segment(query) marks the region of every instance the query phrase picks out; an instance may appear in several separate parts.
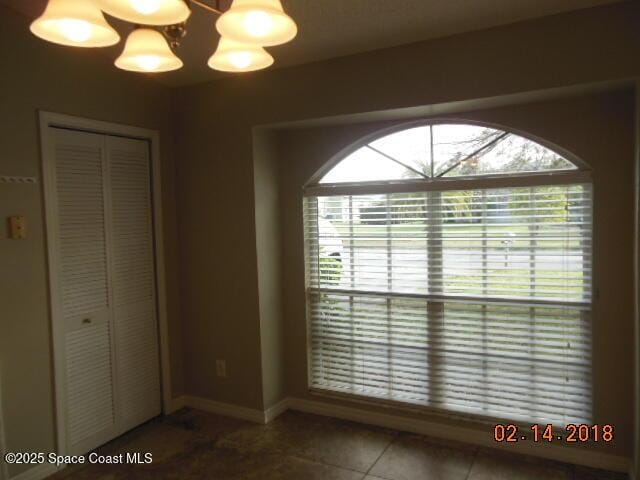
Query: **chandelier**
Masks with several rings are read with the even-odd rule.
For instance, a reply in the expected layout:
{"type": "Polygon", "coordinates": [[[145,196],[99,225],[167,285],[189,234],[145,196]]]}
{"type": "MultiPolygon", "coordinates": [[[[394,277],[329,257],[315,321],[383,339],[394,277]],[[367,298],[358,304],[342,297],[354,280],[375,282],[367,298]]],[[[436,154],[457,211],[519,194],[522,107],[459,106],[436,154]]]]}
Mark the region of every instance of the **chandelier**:
{"type": "Polygon", "coordinates": [[[248,72],[270,67],[275,60],[263,47],[280,45],[290,41],[297,35],[297,27],[293,19],[285,13],[280,0],[234,0],[228,10],[222,12],[219,0],[212,6],[201,0],[48,0],[45,10],[30,26],[32,33],[45,40],[66,46],[83,47],[105,47],[117,44],[120,40],[120,36],[104,17],[104,13],[134,24],[135,28],[128,36],[121,54],[115,61],[115,65],[122,70],[152,73],[176,70],[182,67],[183,63],[175,53],[187,31],[187,23],[193,5],[220,16],[215,24],[220,37],[217,48],[207,63],[211,69],[229,72],[248,72]]]}

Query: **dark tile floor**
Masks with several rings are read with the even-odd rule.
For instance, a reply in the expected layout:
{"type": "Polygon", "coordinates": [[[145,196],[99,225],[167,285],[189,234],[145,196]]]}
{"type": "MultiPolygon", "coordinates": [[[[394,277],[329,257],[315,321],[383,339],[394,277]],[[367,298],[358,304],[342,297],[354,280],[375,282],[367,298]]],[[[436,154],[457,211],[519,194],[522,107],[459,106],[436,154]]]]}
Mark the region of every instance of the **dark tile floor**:
{"type": "Polygon", "coordinates": [[[247,479],[306,480],[599,480],[623,480],[627,476],[482,449],[460,444],[324,417],[294,412],[287,412],[267,426],[255,424],[192,410],[184,410],[171,416],[152,421],[100,448],[97,453],[112,454],[127,452],[153,453],[153,462],[148,465],[91,465],[80,468],[69,467],[51,478],[68,480],[179,479],[243,480],[247,479]]]}

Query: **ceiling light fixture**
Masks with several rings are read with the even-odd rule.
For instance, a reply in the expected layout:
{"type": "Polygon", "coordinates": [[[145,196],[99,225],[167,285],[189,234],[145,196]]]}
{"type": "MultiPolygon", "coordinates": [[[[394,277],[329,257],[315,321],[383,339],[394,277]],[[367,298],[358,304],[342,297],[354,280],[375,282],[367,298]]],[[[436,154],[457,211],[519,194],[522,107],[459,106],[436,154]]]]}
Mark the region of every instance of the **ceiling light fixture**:
{"type": "Polygon", "coordinates": [[[119,35],[106,21],[100,9],[91,2],[84,0],[49,0],[45,10],[42,15],[32,22],[30,29],[35,35],[50,42],[67,46],[88,47],[103,47],[116,44],[120,39],[119,35]]]}
{"type": "Polygon", "coordinates": [[[115,64],[118,68],[129,71],[150,73],[171,71],[181,68],[183,65],[182,61],[174,54],[164,36],[156,30],[149,28],[137,28],[128,37],[122,54],[116,59],[115,64]]]}
{"type": "Polygon", "coordinates": [[[186,34],[186,23],[191,13],[191,5],[195,5],[220,16],[215,27],[221,35],[218,47],[207,63],[213,69],[228,72],[247,72],[267,68],[274,63],[273,57],[261,47],[279,45],[292,40],[297,34],[297,25],[284,11],[280,0],[232,0],[231,7],[225,12],[220,9],[221,0],[215,0],[215,7],[204,0],[49,0],[45,12],[31,24],[31,31],[39,37],[52,42],[70,46],[97,47],[113,45],[119,41],[119,35],[106,21],[102,12],[138,25],[127,39],[122,53],[115,62],[116,67],[126,70],[140,72],[164,72],[181,68],[183,64],[174,52],[180,45],[181,40],[186,34]],[[152,26],[164,28],[156,30],[152,26]]]}
{"type": "Polygon", "coordinates": [[[217,50],[210,58],[208,64],[213,69],[228,72],[248,72],[263,69],[271,66],[274,62],[273,57],[263,48],[259,46],[240,43],[225,37],[221,37],[217,50]]]}

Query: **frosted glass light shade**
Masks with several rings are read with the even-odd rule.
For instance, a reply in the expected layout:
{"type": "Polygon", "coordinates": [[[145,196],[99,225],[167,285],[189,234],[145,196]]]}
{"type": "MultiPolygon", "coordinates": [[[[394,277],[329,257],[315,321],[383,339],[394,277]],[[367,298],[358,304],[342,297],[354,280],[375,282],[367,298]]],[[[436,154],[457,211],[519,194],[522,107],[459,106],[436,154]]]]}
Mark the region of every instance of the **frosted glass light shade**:
{"type": "Polygon", "coordinates": [[[116,59],[115,64],[118,68],[129,71],[153,73],[154,72],[163,72],[175,70],[182,67],[183,63],[173,52],[165,39],[161,33],[155,30],[148,28],[138,28],[131,33],[127,40],[122,54],[116,59]]]}
{"type": "Polygon", "coordinates": [[[217,29],[221,36],[243,43],[264,46],[273,46],[285,43],[293,39],[297,34],[297,27],[294,21],[284,11],[280,0],[234,0],[231,8],[220,17],[216,24],[217,29]]]}
{"type": "Polygon", "coordinates": [[[97,5],[104,11],[110,15],[135,24],[154,25],[163,26],[177,24],[187,20],[191,12],[187,4],[184,0],[96,0],[97,5]]]}
{"type": "Polygon", "coordinates": [[[224,37],[221,37],[217,50],[210,58],[208,62],[209,67],[216,70],[228,72],[247,72],[254,71],[266,68],[272,65],[274,61],[273,57],[265,50],[261,47],[256,45],[249,45],[234,41],[224,37]]]}
{"type": "Polygon", "coordinates": [[[93,2],[85,0],[49,0],[43,14],[31,23],[30,29],[33,34],[47,41],[67,46],[90,47],[104,47],[116,44],[120,39],[119,35],[106,21],[101,11],[93,2]]]}

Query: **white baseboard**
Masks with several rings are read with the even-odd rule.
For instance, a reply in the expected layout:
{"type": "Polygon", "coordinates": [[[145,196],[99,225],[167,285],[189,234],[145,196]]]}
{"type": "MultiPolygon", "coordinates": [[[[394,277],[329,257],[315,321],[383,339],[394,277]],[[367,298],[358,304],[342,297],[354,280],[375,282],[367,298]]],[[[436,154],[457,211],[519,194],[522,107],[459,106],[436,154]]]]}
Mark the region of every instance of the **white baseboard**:
{"type": "Polygon", "coordinates": [[[249,421],[257,423],[265,423],[265,412],[261,410],[253,409],[215,401],[195,396],[185,396],[183,406],[201,410],[216,414],[249,421]]]}
{"type": "Polygon", "coordinates": [[[285,398],[279,402],[268,409],[264,411],[264,424],[269,423],[287,411],[290,407],[290,398],[285,398]]]}
{"type": "Polygon", "coordinates": [[[165,410],[164,413],[166,414],[170,414],[175,412],[185,407],[186,405],[186,399],[187,397],[183,395],[184,396],[177,397],[172,399],[171,402],[165,410]]]}
{"type": "Polygon", "coordinates": [[[396,430],[405,431],[497,449],[502,449],[523,454],[590,467],[625,473],[630,472],[630,462],[629,458],[582,448],[529,442],[510,443],[506,448],[495,442],[492,435],[476,430],[461,427],[457,427],[377,412],[372,412],[357,408],[341,406],[333,404],[296,398],[288,398],[288,405],[290,409],[384,427],[396,430]]]}
{"type": "Polygon", "coordinates": [[[216,414],[264,424],[269,423],[289,409],[289,399],[285,398],[265,411],[243,407],[215,401],[201,397],[184,395],[180,397],[174,398],[167,413],[172,413],[186,407],[205,411],[216,414]]]}
{"type": "Polygon", "coordinates": [[[44,463],[36,466],[16,476],[12,476],[10,480],[41,480],[59,471],[55,464],[44,463]]]}

